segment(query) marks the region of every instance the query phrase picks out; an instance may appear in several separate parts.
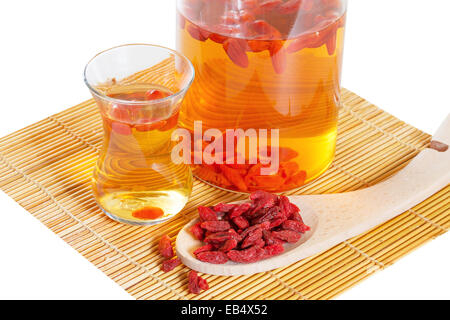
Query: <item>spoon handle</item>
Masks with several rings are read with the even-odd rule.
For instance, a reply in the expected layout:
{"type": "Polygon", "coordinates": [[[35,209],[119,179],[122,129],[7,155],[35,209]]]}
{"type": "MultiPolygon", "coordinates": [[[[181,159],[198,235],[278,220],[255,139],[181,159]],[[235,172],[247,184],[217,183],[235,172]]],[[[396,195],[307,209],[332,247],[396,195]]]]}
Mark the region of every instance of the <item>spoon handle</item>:
{"type": "MultiPolygon", "coordinates": [[[[310,240],[295,250],[297,258],[301,259],[329,248],[341,242],[365,232],[405,212],[447,186],[450,182],[450,149],[442,152],[428,148],[421,152],[403,169],[389,179],[371,187],[353,192],[339,194],[290,197],[292,201],[301,207],[313,209],[318,219],[315,232],[310,240]]],[[[450,145],[450,114],[432,139],[450,145]]],[[[449,199],[444,197],[443,201],[450,205],[449,199]]]]}

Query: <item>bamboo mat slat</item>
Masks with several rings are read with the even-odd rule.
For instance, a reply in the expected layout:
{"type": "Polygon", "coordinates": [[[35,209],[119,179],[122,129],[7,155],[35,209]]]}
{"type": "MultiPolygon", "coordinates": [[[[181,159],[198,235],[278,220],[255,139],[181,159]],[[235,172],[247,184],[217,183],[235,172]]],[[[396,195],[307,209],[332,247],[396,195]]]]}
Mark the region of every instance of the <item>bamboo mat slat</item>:
{"type": "MultiPolygon", "coordinates": [[[[192,197],[182,213],[170,221],[154,227],[139,227],[120,224],[107,218],[97,206],[91,195],[90,182],[92,170],[102,143],[102,131],[101,120],[93,101],[89,100],[0,139],[0,188],[33,215],[133,296],[140,299],[331,299],[377,272],[386,268],[416,248],[446,232],[450,226],[450,187],[448,186],[422,203],[395,218],[363,234],[342,243],[325,252],[280,269],[251,276],[231,277],[204,275],[210,284],[211,289],[196,296],[188,293],[186,276],[188,269],[182,265],[167,274],[160,271],[161,258],[158,254],[157,245],[159,238],[166,233],[174,239],[182,226],[196,215],[196,206],[240,200],[244,196],[216,189],[196,180],[192,197]]],[[[343,103],[339,116],[339,135],[335,161],[326,173],[311,184],[287,194],[312,194],[346,192],[374,185],[396,173],[430,143],[430,136],[390,115],[344,88],[342,95],[343,103]]]]}

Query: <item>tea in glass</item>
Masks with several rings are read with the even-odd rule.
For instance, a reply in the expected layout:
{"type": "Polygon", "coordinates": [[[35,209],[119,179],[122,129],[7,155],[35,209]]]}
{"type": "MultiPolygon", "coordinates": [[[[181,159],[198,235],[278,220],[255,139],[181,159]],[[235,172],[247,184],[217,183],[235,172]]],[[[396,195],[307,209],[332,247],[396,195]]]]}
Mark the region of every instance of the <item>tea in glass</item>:
{"type": "Polygon", "coordinates": [[[192,175],[189,165],[172,163],[171,152],[174,145],[171,136],[177,126],[181,103],[193,77],[193,70],[188,60],[168,49],[144,45],[132,45],[113,48],[98,55],[88,65],[86,71],[86,80],[99,107],[104,129],[104,143],[93,176],[93,189],[97,202],[107,215],[116,220],[132,224],[154,224],[167,220],[180,212],[187,202],[192,189],[192,175]]]}
{"type": "Polygon", "coordinates": [[[314,0],[226,0],[222,1],[178,0],[177,48],[192,61],[196,71],[196,79],[184,102],[180,115],[180,125],[189,130],[194,131],[194,121],[202,120],[204,129],[217,128],[223,132],[229,128],[256,129],[279,129],[280,162],[278,171],[270,175],[261,175],[262,163],[253,164],[249,163],[230,165],[219,163],[211,165],[203,163],[194,167],[194,174],[205,181],[228,190],[249,192],[260,189],[273,192],[281,192],[300,187],[321,175],[330,165],[334,156],[337,132],[337,117],[340,104],[340,81],[342,62],[346,5],[346,1],[314,0]]]}

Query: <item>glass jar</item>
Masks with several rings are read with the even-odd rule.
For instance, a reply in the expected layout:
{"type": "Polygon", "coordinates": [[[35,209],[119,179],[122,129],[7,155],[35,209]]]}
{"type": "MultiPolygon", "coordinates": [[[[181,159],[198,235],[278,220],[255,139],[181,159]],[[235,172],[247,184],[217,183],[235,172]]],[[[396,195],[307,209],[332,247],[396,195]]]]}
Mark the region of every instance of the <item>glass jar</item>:
{"type": "MultiPolygon", "coordinates": [[[[227,129],[243,129],[247,143],[240,153],[244,161],[229,161],[229,156],[224,153],[223,161],[194,163],[194,174],[201,179],[224,189],[242,192],[249,192],[260,189],[273,192],[281,192],[300,187],[321,175],[330,165],[334,156],[337,132],[337,117],[340,104],[340,85],[347,0],[226,0],[216,1],[194,0],[178,0],[177,49],[193,62],[196,72],[196,79],[183,104],[180,115],[180,125],[193,132],[196,121],[201,121],[203,131],[217,129],[224,134],[221,142],[225,149],[227,129]],[[260,130],[268,130],[267,146],[269,150],[264,157],[260,150],[264,143],[258,143],[258,154],[256,160],[249,155],[253,138],[250,133],[257,133],[256,140],[261,140],[260,130]],[[276,161],[278,156],[278,166],[271,166],[269,161],[276,161]],[[277,147],[277,157],[273,157],[275,143],[277,147]]],[[[201,143],[203,150],[212,142],[203,136],[201,143]]]]}

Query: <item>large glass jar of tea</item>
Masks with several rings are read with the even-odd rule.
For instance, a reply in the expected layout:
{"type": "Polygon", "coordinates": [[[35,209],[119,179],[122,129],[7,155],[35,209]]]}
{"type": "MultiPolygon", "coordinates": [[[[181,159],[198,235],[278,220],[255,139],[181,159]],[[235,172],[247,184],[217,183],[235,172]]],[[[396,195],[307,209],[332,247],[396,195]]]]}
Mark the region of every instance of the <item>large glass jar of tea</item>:
{"type": "Polygon", "coordinates": [[[208,151],[213,158],[193,156],[194,172],[200,179],[225,189],[243,192],[258,190],[281,192],[298,188],[318,177],[328,168],[333,159],[336,142],[338,109],[340,105],[340,81],[347,0],[178,0],[177,48],[193,62],[196,72],[196,79],[184,102],[180,115],[180,125],[192,132],[192,148],[208,151]],[[235,148],[230,152],[229,146],[234,142],[235,148]],[[221,151],[216,150],[219,145],[223,146],[221,151]]]}

